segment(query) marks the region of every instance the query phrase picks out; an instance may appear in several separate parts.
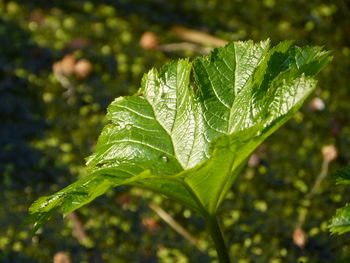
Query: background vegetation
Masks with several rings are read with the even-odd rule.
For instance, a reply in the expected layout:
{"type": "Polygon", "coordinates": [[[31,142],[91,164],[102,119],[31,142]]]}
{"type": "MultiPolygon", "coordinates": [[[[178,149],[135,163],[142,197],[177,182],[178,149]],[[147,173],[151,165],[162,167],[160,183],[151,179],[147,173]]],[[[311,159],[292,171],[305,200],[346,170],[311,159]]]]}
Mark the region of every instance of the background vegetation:
{"type": "Polygon", "coordinates": [[[332,262],[350,257],[349,235],[330,236],[327,225],[335,210],[349,200],[350,191],[327,179],[323,180],[318,191],[310,194],[320,175],[337,169],[350,163],[350,93],[349,89],[350,71],[350,6],[348,1],[265,0],[261,1],[197,0],[188,1],[162,0],[47,1],[37,0],[0,0],[0,196],[0,262],[52,262],[59,263],[60,251],[68,253],[74,262],[181,262],[215,262],[215,251],[205,230],[204,221],[187,209],[162,197],[143,190],[125,187],[113,190],[64,220],[58,215],[32,237],[29,226],[21,226],[27,216],[27,208],[37,197],[57,191],[85,174],[84,158],[90,154],[103,125],[106,106],[117,96],[132,94],[138,89],[142,74],[152,67],[180,57],[202,55],[210,47],[220,43],[219,39],[187,39],[184,27],[206,33],[229,41],[252,39],[258,41],[270,38],[274,43],[287,39],[295,39],[298,45],[324,45],[326,49],[334,51],[334,61],[320,74],[318,87],[304,107],[293,119],[258,149],[224,203],[221,212],[231,253],[237,255],[237,263],[332,262]],[[152,210],[153,206],[163,209],[192,235],[196,245],[177,233],[152,210]],[[336,147],[324,148],[328,144],[336,147]]]}

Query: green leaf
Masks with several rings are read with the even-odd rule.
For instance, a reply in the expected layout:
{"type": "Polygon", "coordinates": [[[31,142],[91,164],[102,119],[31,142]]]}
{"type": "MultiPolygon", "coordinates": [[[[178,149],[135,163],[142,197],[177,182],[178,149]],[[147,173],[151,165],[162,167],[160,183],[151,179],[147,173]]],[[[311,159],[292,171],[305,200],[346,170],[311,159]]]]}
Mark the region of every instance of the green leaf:
{"type": "Polygon", "coordinates": [[[66,214],[89,202],[112,187],[125,184],[146,188],[165,195],[182,203],[204,215],[214,214],[249,156],[259,144],[292,116],[315,87],[316,83],[313,77],[330,61],[329,53],[324,51],[319,47],[291,47],[292,42],[283,42],[271,49],[269,40],[257,43],[251,41],[231,43],[224,47],[216,49],[208,56],[197,58],[191,63],[187,58],[166,64],[159,72],[155,69],[150,70],[143,78],[140,90],[133,96],[117,98],[109,107],[107,117],[109,123],[103,130],[98,140],[95,153],[88,158],[87,165],[91,172],[89,176],[78,181],[50,197],[42,197],[30,207],[31,219],[36,222],[36,228],[59,208],[66,214]],[[192,83],[191,72],[194,77],[192,83]]]}
{"type": "Polygon", "coordinates": [[[350,184],[350,166],[337,171],[330,176],[335,179],[336,179],[337,184],[350,184]]]}
{"type": "Polygon", "coordinates": [[[346,206],[337,210],[336,215],[331,219],[331,223],[329,225],[330,230],[332,234],[342,234],[346,232],[350,231],[350,204],[346,204],[346,206]]]}
{"type": "MultiPolygon", "coordinates": [[[[346,204],[346,206],[337,210],[336,215],[332,218],[330,223],[329,226],[328,226],[332,234],[342,234],[346,232],[350,231],[350,204],[346,204]]],[[[346,167],[342,169],[338,171],[337,171],[330,176],[335,179],[336,179],[337,184],[350,184],[350,167],[346,167]]]]}

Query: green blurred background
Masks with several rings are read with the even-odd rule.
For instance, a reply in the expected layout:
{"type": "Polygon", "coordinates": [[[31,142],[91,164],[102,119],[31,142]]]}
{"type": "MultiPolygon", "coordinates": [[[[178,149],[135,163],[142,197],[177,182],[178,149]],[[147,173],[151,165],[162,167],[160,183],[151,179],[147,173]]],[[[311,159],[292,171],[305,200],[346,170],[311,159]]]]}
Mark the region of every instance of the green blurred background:
{"type": "Polygon", "coordinates": [[[270,38],[273,43],[292,38],[299,45],[321,45],[334,53],[333,62],[319,75],[319,86],[298,114],[258,149],[222,206],[220,212],[231,254],[237,263],[293,263],[350,262],[350,235],[331,236],[326,225],[336,209],[350,199],[349,189],[339,186],[327,178],[321,182],[320,190],[311,198],[307,198],[321,170],[331,172],[350,163],[350,87],[350,2],[346,0],[323,1],[319,0],[244,0],[195,0],[187,1],[165,0],[103,0],[99,1],[71,0],[18,0],[12,1],[0,0],[0,263],[70,262],[88,263],[161,262],[217,262],[214,250],[201,218],[180,205],[144,190],[125,187],[112,190],[68,218],[57,215],[32,237],[29,226],[23,226],[29,205],[40,196],[50,194],[85,175],[84,158],[93,152],[95,142],[104,123],[105,108],[116,97],[134,93],[139,87],[142,74],[154,66],[159,67],[172,59],[202,55],[223,39],[229,41],[252,39],[258,41],[270,38]],[[150,208],[150,204],[162,209],[187,230],[197,242],[196,246],[177,233],[150,208]],[[334,145],[338,158],[329,161],[321,149],[327,145],[334,145]],[[303,214],[305,218],[303,224],[299,224],[303,214]]]}

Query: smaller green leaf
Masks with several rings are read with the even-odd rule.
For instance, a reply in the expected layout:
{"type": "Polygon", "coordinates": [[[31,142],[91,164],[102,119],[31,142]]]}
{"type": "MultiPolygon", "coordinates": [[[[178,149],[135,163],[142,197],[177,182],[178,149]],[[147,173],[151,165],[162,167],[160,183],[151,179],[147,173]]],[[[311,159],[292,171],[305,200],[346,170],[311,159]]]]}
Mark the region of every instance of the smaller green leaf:
{"type": "Polygon", "coordinates": [[[337,171],[330,176],[335,179],[337,184],[350,184],[350,166],[337,171]]]}
{"type": "Polygon", "coordinates": [[[332,234],[342,234],[346,232],[350,231],[350,204],[346,204],[346,206],[337,210],[336,214],[331,220],[329,227],[332,234]]]}
{"type": "MultiPolygon", "coordinates": [[[[346,204],[346,206],[337,210],[336,215],[332,218],[330,223],[328,227],[329,227],[332,234],[342,234],[346,232],[350,231],[350,204],[346,204]]],[[[333,178],[336,180],[337,184],[350,184],[350,167],[346,167],[342,169],[337,171],[331,175],[331,178],[333,178]]]]}

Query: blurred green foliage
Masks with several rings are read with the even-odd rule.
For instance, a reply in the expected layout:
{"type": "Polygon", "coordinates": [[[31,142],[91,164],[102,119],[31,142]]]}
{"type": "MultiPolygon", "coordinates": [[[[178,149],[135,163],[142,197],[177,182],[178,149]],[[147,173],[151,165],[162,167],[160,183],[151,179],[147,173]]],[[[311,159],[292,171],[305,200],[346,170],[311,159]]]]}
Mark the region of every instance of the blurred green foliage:
{"type": "Polygon", "coordinates": [[[333,171],[350,163],[350,93],[348,88],[350,79],[350,4],[346,0],[323,1],[290,0],[282,1],[271,0],[255,1],[204,0],[182,1],[168,0],[70,1],[16,0],[12,1],[0,0],[0,197],[0,262],[51,262],[54,254],[59,251],[69,252],[74,262],[216,262],[214,249],[206,232],[203,220],[178,204],[143,190],[124,188],[114,190],[78,211],[89,238],[81,243],[72,235],[72,220],[55,217],[37,235],[30,236],[30,226],[21,226],[27,216],[27,209],[31,202],[40,196],[52,193],[84,175],[84,158],[91,153],[104,122],[105,108],[115,97],[134,93],[138,88],[142,74],[153,66],[157,67],[174,58],[199,55],[194,51],[165,52],[160,50],[145,50],[140,47],[139,40],[144,31],[153,31],[161,44],[181,42],[169,29],[176,24],[209,33],[227,40],[262,40],[270,37],[273,42],[294,38],[299,45],[323,45],[334,52],[334,60],[320,76],[318,88],[313,96],[323,99],[325,109],[317,111],[307,105],[286,125],[265,143],[258,152],[258,163],[246,168],[220,209],[231,253],[235,255],[238,263],[332,262],[350,257],[349,236],[330,236],[327,225],[336,208],[349,201],[350,191],[329,180],[322,181],[320,193],[308,203],[306,196],[321,169],[322,161],[321,147],[333,143],[338,149],[338,157],[329,167],[333,171]],[[64,82],[53,70],[53,64],[68,54],[73,54],[76,59],[86,59],[92,64],[92,73],[81,79],[70,73],[64,82]],[[197,238],[204,252],[198,250],[157,217],[147,205],[151,202],[160,205],[197,238]],[[293,244],[292,236],[299,214],[309,210],[303,229],[308,236],[308,243],[302,249],[293,244]]]}

